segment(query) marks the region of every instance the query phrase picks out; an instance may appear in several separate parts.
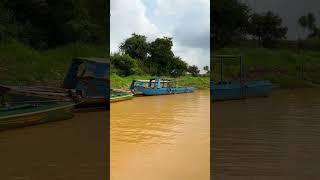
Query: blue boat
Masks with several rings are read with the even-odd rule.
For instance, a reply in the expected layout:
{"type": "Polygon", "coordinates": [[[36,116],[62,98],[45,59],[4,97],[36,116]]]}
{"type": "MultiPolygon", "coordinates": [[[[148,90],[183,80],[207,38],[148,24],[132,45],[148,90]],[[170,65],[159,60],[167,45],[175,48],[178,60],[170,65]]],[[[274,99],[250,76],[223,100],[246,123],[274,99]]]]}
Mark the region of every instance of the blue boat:
{"type": "Polygon", "coordinates": [[[107,59],[101,58],[83,58],[73,58],[71,65],[67,74],[64,80],[63,88],[68,89],[75,92],[75,94],[84,102],[80,104],[76,107],[83,107],[87,108],[94,107],[94,108],[99,107],[109,107],[110,94],[109,87],[110,83],[109,74],[109,63],[107,59]]]}
{"type": "Polygon", "coordinates": [[[267,80],[263,80],[245,81],[243,70],[243,61],[241,56],[231,56],[222,55],[218,56],[213,56],[221,60],[217,62],[220,63],[220,74],[221,72],[220,82],[212,82],[210,83],[211,95],[211,100],[214,101],[232,100],[241,99],[252,97],[265,97],[269,96],[272,90],[272,84],[271,82],[267,80]],[[223,59],[234,60],[239,60],[240,64],[240,82],[227,82],[223,80],[223,59]]]}
{"type": "Polygon", "coordinates": [[[176,82],[177,81],[171,80],[163,80],[159,78],[152,78],[154,79],[146,80],[133,80],[130,86],[130,89],[133,94],[136,95],[140,94],[149,96],[154,95],[166,95],[170,94],[187,93],[194,92],[196,88],[192,87],[177,87],[176,82]]]}
{"type": "Polygon", "coordinates": [[[217,83],[211,82],[211,99],[214,101],[230,100],[241,99],[251,97],[268,97],[272,90],[272,84],[270,81],[264,80],[260,80],[262,81],[250,81],[242,83],[217,83]]]}

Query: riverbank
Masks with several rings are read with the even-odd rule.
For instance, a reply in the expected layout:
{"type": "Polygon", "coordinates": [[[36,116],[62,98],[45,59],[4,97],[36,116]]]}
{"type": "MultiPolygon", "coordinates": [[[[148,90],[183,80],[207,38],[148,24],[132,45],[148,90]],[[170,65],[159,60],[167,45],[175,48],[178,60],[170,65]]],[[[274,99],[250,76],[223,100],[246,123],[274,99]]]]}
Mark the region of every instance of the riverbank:
{"type": "MultiPolygon", "coordinates": [[[[309,87],[318,86],[315,84],[320,84],[320,52],[316,51],[299,50],[287,49],[274,49],[252,48],[226,48],[215,51],[215,54],[240,55],[243,57],[246,78],[250,80],[259,79],[264,79],[269,80],[278,85],[282,88],[290,88],[309,87]]],[[[238,78],[239,74],[239,67],[237,63],[233,65],[225,66],[225,78],[234,80],[238,78]]],[[[211,78],[216,79],[220,78],[219,77],[219,71],[215,69],[216,74],[211,78]]]]}
{"type": "MultiPolygon", "coordinates": [[[[110,83],[110,87],[113,89],[121,89],[128,90],[133,79],[134,80],[145,80],[149,79],[154,78],[154,76],[146,75],[140,76],[142,75],[136,75],[124,77],[121,77],[115,74],[111,74],[110,83]]],[[[178,83],[177,85],[180,86],[193,86],[198,89],[208,89],[210,86],[210,77],[206,76],[207,77],[201,76],[197,77],[189,76],[181,76],[183,77],[174,78],[178,83]]],[[[162,78],[173,79],[173,78],[167,77],[160,77],[162,78]]]]}
{"type": "Polygon", "coordinates": [[[2,84],[35,85],[33,84],[42,85],[50,85],[59,86],[64,78],[73,57],[81,56],[88,57],[106,57],[107,47],[104,45],[90,45],[78,43],[71,44],[56,48],[47,50],[36,50],[20,43],[15,41],[7,43],[0,43],[0,79],[2,84]]]}

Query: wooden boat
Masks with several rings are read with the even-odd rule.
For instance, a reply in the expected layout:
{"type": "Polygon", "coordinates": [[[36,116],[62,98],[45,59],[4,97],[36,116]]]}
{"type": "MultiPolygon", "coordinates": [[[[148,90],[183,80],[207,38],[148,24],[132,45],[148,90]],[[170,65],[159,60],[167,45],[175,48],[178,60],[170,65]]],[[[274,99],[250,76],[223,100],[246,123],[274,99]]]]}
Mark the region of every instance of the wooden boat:
{"type": "Polygon", "coordinates": [[[176,81],[172,80],[163,80],[159,78],[152,78],[154,79],[146,80],[133,80],[130,86],[130,89],[133,94],[138,95],[136,94],[149,95],[165,95],[170,94],[187,93],[194,92],[196,88],[192,87],[177,87],[176,85],[176,81]]]}
{"type": "Polygon", "coordinates": [[[269,96],[272,90],[272,84],[271,82],[267,80],[263,80],[245,81],[243,70],[243,61],[241,56],[233,56],[222,55],[218,56],[213,56],[221,60],[217,62],[220,63],[220,71],[221,73],[220,82],[212,82],[210,83],[211,95],[211,100],[214,101],[232,100],[253,97],[265,97],[269,96]],[[239,60],[240,64],[240,82],[227,82],[223,80],[223,59],[232,60],[239,60]]]}
{"type": "Polygon", "coordinates": [[[211,97],[213,101],[230,100],[237,99],[241,99],[251,97],[268,97],[272,90],[272,83],[269,81],[260,80],[262,81],[250,81],[242,83],[217,83],[211,82],[211,97]]]}
{"type": "Polygon", "coordinates": [[[109,76],[109,63],[108,59],[100,58],[84,58],[79,57],[73,59],[71,65],[67,74],[64,80],[63,87],[64,88],[75,92],[75,97],[80,97],[82,103],[81,103],[75,107],[79,108],[109,108],[110,94],[109,88],[110,83],[109,76]]]}
{"type": "Polygon", "coordinates": [[[38,124],[49,122],[62,120],[69,119],[73,117],[73,111],[75,104],[71,102],[61,102],[55,101],[57,102],[32,102],[21,104],[12,105],[8,105],[0,107],[0,130],[2,130],[21,127],[38,124]]]}
{"type": "Polygon", "coordinates": [[[111,103],[116,102],[127,100],[129,100],[133,98],[133,94],[131,93],[118,90],[111,90],[110,93],[111,93],[110,97],[110,101],[111,103]]]}

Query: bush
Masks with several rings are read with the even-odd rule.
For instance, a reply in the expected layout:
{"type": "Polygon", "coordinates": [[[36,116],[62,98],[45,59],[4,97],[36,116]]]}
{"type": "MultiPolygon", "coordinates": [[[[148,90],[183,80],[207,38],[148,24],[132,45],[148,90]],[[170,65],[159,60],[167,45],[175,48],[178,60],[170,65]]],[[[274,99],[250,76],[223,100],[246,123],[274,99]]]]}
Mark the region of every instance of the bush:
{"type": "Polygon", "coordinates": [[[121,76],[128,76],[136,74],[141,74],[142,72],[137,63],[135,59],[131,58],[129,55],[125,54],[116,53],[112,55],[111,56],[110,58],[112,66],[113,67],[116,69],[116,73],[121,76]]]}

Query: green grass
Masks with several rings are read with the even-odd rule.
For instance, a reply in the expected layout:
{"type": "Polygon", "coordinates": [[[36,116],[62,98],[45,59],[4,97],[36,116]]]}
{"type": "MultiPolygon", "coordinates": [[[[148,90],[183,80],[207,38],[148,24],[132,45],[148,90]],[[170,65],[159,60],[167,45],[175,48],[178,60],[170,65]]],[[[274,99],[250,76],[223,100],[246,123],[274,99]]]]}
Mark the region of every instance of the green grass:
{"type": "Polygon", "coordinates": [[[78,56],[93,57],[106,57],[107,52],[107,48],[104,46],[91,45],[79,44],[80,43],[70,44],[65,46],[43,51],[39,51],[26,46],[18,42],[13,41],[9,43],[0,43],[0,78],[2,84],[17,84],[21,85],[26,84],[55,85],[60,85],[67,71],[73,56],[74,57],[78,56]]]}
{"type": "MultiPolygon", "coordinates": [[[[274,49],[252,48],[224,48],[226,49],[217,50],[214,54],[235,55],[240,55],[244,58],[245,72],[247,79],[267,79],[272,81],[273,83],[278,84],[282,87],[302,87],[309,86],[310,82],[314,81],[320,77],[320,71],[310,70],[307,68],[304,74],[304,79],[301,79],[300,72],[297,68],[303,64],[306,66],[320,66],[320,52],[318,51],[297,50],[287,49],[274,49]]],[[[224,73],[226,79],[236,79],[239,75],[239,68],[238,64],[229,64],[229,66],[225,66],[224,73]]],[[[213,79],[217,80],[219,77],[219,71],[217,67],[212,76],[213,79]]]]}
{"type": "MultiPolygon", "coordinates": [[[[115,74],[111,74],[110,84],[112,89],[128,89],[133,79],[134,80],[145,80],[149,79],[154,78],[154,76],[146,75],[140,76],[142,75],[136,75],[124,77],[121,77],[115,74]]],[[[210,80],[210,78],[201,76],[202,77],[185,76],[181,76],[183,77],[175,78],[178,81],[178,86],[193,86],[197,88],[198,89],[205,89],[209,88],[210,80]]],[[[162,77],[160,78],[170,79],[174,79],[174,78],[166,77],[162,77]]]]}

